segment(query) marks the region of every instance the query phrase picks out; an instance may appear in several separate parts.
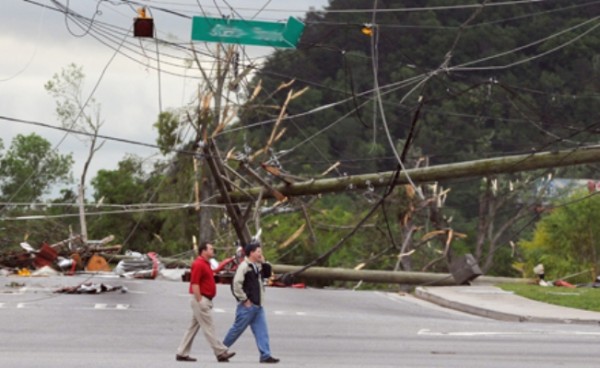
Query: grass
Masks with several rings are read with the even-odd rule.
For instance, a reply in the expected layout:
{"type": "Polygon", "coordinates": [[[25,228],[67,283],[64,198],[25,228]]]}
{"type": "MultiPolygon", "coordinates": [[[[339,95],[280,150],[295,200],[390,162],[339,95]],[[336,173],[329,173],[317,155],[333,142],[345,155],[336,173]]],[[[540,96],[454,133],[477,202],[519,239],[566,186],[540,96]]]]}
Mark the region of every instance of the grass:
{"type": "Polygon", "coordinates": [[[516,294],[523,297],[534,300],[551,304],[580,309],[600,312],[600,288],[576,288],[554,287],[544,287],[536,285],[512,284],[500,284],[499,287],[507,291],[512,291],[516,294]]]}

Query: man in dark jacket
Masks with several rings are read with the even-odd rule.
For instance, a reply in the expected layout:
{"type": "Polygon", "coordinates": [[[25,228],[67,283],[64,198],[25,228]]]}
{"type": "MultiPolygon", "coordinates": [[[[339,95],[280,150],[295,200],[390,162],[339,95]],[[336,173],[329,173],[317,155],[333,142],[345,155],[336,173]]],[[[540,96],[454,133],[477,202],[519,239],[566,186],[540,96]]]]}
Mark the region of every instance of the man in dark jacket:
{"type": "Polygon", "coordinates": [[[271,266],[264,262],[262,251],[258,242],[252,242],[244,247],[246,256],[245,260],[238,266],[232,284],[233,293],[238,301],[235,320],[224,340],[225,347],[231,347],[249,325],[250,326],[255,338],[260,354],[260,363],[278,363],[280,359],[272,358],[269,343],[269,338],[265,314],[263,307],[264,293],[264,287],[263,280],[271,276],[271,266]]]}

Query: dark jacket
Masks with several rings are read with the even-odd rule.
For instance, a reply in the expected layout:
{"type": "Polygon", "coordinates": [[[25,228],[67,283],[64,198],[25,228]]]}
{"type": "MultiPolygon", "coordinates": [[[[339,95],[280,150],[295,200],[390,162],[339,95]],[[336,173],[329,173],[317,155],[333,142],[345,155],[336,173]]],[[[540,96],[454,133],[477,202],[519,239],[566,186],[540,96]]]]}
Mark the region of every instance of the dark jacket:
{"type": "Polygon", "coordinates": [[[239,302],[243,302],[249,300],[256,305],[262,305],[263,300],[264,288],[263,280],[271,277],[272,269],[270,264],[266,263],[254,265],[246,259],[237,268],[232,284],[232,290],[234,295],[239,302]]]}

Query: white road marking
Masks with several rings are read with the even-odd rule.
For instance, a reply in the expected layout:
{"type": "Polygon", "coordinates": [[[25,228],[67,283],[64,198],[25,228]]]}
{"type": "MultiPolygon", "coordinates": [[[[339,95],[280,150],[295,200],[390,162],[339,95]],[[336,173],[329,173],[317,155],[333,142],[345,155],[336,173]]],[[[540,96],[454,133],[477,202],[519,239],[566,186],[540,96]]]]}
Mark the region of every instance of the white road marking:
{"type": "Polygon", "coordinates": [[[223,309],[217,308],[213,308],[213,311],[216,313],[225,313],[227,312],[223,309]]]}
{"type": "Polygon", "coordinates": [[[54,289],[47,287],[46,287],[26,286],[21,288],[20,288],[18,293],[20,294],[29,293],[53,293],[54,289]]]}
{"type": "Polygon", "coordinates": [[[3,290],[2,295],[17,295],[19,296],[24,294],[25,293],[24,288],[20,288],[17,290],[10,290],[4,291],[3,290]]]}
{"type": "Polygon", "coordinates": [[[437,336],[496,336],[519,335],[528,335],[532,336],[537,335],[579,335],[596,336],[600,336],[600,332],[571,331],[521,331],[499,332],[489,331],[471,332],[467,331],[447,332],[435,332],[428,329],[422,329],[417,332],[418,335],[437,336]]]}
{"type": "Polygon", "coordinates": [[[143,291],[138,291],[127,289],[126,293],[137,294],[148,294],[147,292],[143,291]]]}
{"type": "Polygon", "coordinates": [[[2,308],[6,305],[4,303],[0,303],[0,308],[2,308]]]}
{"type": "Polygon", "coordinates": [[[26,307],[26,303],[18,303],[16,307],[16,308],[21,309],[25,308],[26,307]]]}
{"type": "Polygon", "coordinates": [[[98,303],[94,305],[94,309],[103,310],[126,310],[130,308],[130,304],[122,304],[110,305],[102,303],[98,303]]]}
{"type": "Polygon", "coordinates": [[[308,314],[305,312],[297,311],[297,312],[279,311],[274,311],[273,313],[276,315],[284,316],[287,315],[305,316],[308,314]]]}

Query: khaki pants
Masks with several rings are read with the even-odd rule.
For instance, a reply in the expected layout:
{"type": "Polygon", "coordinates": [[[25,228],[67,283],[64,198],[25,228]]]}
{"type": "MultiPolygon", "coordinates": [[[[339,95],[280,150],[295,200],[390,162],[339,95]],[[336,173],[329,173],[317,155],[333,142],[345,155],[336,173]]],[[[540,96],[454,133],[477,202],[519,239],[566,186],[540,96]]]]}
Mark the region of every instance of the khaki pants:
{"type": "Polygon", "coordinates": [[[213,306],[212,301],[205,297],[203,297],[200,302],[197,302],[195,298],[192,298],[191,303],[191,307],[193,312],[193,316],[190,324],[177,350],[177,354],[181,356],[188,356],[194,339],[199,329],[202,328],[204,334],[206,339],[209,343],[215,355],[218,356],[224,353],[229,349],[216,337],[215,328],[213,322],[211,311],[213,306]]]}

